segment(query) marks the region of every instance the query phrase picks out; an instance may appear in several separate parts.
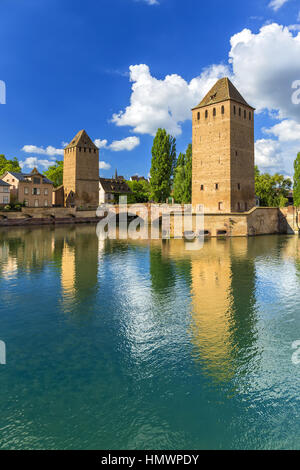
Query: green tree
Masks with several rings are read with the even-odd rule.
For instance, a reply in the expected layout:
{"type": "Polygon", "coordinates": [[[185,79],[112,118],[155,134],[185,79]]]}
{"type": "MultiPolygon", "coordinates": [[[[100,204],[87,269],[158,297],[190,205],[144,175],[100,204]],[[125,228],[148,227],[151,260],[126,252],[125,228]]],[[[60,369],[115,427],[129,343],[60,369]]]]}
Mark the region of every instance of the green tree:
{"type": "Polygon", "coordinates": [[[53,182],[55,188],[63,184],[63,167],[64,163],[63,161],[59,161],[57,160],[55,164],[48,167],[48,168],[45,172],[44,170],[44,175],[51,181],[53,182]]]}
{"type": "Polygon", "coordinates": [[[0,155],[0,176],[1,176],[7,171],[17,172],[21,172],[21,168],[17,159],[18,158],[14,158],[10,160],[6,159],[4,155],[0,155]]]}
{"type": "Polygon", "coordinates": [[[174,188],[173,192],[174,198],[176,203],[191,203],[192,187],[192,146],[190,143],[187,149],[186,154],[179,154],[179,155],[174,173],[175,173],[174,180],[174,188]]]}
{"type": "Polygon", "coordinates": [[[133,193],[128,195],[128,200],[127,198],[128,203],[132,204],[133,203],[145,203],[149,201],[150,197],[150,183],[147,181],[139,180],[141,181],[128,181],[126,182],[129,188],[130,188],[132,192],[133,193]]]}
{"type": "Polygon", "coordinates": [[[282,175],[277,173],[273,175],[266,173],[261,174],[258,168],[255,166],[255,190],[256,194],[260,199],[260,205],[267,207],[284,207],[288,201],[287,197],[292,185],[292,182],[290,178],[286,178],[282,175]]]}
{"type": "Polygon", "coordinates": [[[176,139],[168,134],[165,129],[158,129],[153,142],[152,153],[152,160],[150,173],[151,181],[150,179],[151,191],[151,199],[157,202],[165,202],[170,195],[171,191],[173,171],[176,160],[176,139]]]}
{"type": "Polygon", "coordinates": [[[185,154],[180,153],[178,157],[176,167],[174,171],[174,178],[173,193],[174,199],[176,203],[183,203],[184,201],[185,187],[185,179],[186,177],[185,172],[185,168],[186,158],[185,154]]]}
{"type": "Polygon", "coordinates": [[[293,192],[294,204],[297,208],[298,207],[300,206],[300,154],[299,152],[294,162],[294,174],[293,181],[294,179],[293,192]]]}

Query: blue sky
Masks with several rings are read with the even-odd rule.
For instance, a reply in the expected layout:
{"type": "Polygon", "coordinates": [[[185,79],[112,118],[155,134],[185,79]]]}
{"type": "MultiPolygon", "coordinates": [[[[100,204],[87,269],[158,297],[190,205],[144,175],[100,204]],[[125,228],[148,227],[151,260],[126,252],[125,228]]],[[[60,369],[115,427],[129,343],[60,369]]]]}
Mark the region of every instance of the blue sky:
{"type": "Polygon", "coordinates": [[[25,172],[35,165],[43,170],[56,159],[61,159],[63,146],[83,127],[100,147],[100,174],[111,177],[116,167],[125,178],[134,174],[147,175],[150,169],[153,134],[160,125],[176,136],[178,152],[183,151],[191,140],[191,107],[197,104],[218,78],[227,74],[241,91],[247,101],[256,108],[256,160],[262,170],[281,171],[288,175],[292,175],[292,162],[300,148],[300,99],[292,102],[292,83],[300,88],[300,0],[252,0],[241,2],[236,0],[201,2],[194,0],[43,0],[0,0],[0,78],[6,85],[6,105],[0,104],[0,152],[9,157],[17,156],[22,163],[25,172]]]}

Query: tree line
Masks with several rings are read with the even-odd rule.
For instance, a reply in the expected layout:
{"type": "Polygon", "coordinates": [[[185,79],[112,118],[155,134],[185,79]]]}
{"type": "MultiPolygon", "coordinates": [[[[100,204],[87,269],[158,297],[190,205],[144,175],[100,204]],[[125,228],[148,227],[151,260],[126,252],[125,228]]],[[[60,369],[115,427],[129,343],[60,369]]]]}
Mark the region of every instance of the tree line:
{"type": "MultiPolygon", "coordinates": [[[[191,203],[192,191],[192,144],[189,144],[185,153],[179,153],[178,158],[176,151],[176,139],[167,133],[165,129],[159,128],[154,138],[151,153],[151,157],[150,182],[146,181],[126,181],[131,190],[131,194],[128,198],[128,203],[134,203],[139,202],[144,203],[150,201],[158,203],[164,203],[171,197],[175,203],[191,203]]],[[[255,191],[256,195],[260,200],[260,205],[270,207],[282,207],[287,205],[289,191],[293,188],[294,205],[300,207],[300,151],[294,161],[294,174],[293,183],[290,178],[278,173],[271,175],[268,173],[261,173],[257,166],[255,168],[255,191]]],[[[54,188],[63,184],[63,161],[57,161],[43,173],[54,183],[54,188]]],[[[17,158],[10,159],[6,159],[4,155],[0,155],[0,176],[7,171],[20,172],[21,168],[17,158]]]]}

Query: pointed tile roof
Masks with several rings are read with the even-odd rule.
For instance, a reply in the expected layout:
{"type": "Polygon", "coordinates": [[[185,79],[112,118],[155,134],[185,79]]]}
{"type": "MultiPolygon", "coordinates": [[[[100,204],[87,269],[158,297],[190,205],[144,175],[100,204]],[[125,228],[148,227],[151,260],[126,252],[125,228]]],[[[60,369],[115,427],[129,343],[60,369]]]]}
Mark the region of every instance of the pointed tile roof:
{"type": "Polygon", "coordinates": [[[251,108],[253,109],[245,100],[236,88],[229,79],[230,78],[225,77],[217,81],[215,85],[210,90],[199,104],[199,105],[194,108],[195,109],[203,107],[225,101],[232,100],[236,102],[251,108]]]}
{"type": "Polygon", "coordinates": [[[72,140],[65,148],[65,149],[69,148],[78,147],[83,147],[94,148],[98,150],[98,148],[93,142],[88,135],[85,130],[80,130],[72,140]]]}

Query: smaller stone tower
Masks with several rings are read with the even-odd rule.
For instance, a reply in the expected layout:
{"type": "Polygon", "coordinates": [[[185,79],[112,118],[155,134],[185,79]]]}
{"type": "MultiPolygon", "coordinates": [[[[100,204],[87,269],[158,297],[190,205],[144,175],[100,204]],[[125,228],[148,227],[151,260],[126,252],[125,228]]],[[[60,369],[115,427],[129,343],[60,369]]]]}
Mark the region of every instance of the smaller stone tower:
{"type": "Polygon", "coordinates": [[[90,207],[97,207],[99,200],[99,150],[84,130],[81,130],[64,150],[64,166],[63,179],[65,206],[90,207]]]}

